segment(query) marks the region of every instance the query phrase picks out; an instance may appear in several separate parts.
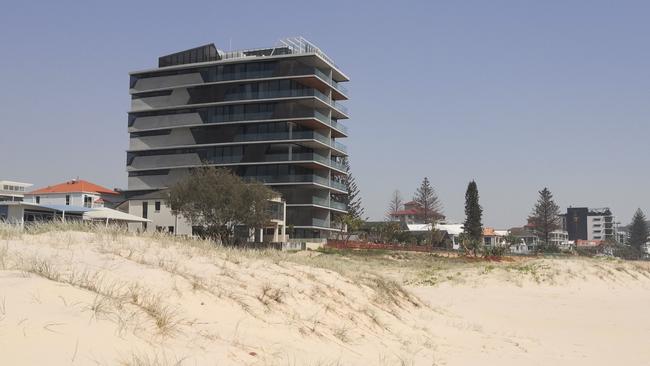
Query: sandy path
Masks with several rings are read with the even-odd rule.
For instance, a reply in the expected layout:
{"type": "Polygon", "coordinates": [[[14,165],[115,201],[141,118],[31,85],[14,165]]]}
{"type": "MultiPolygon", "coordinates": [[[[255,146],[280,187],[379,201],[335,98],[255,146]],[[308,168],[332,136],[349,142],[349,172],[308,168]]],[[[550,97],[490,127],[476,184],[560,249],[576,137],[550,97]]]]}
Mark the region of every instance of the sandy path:
{"type": "Polygon", "coordinates": [[[435,308],[444,310],[449,318],[454,318],[472,324],[472,330],[490,337],[495,343],[498,339],[517,347],[507,350],[484,339],[473,337],[466,339],[461,351],[453,347],[442,347],[441,364],[454,365],[491,364],[498,361],[500,365],[650,365],[650,290],[645,282],[635,281],[625,285],[594,279],[581,282],[575,282],[564,285],[549,285],[529,284],[522,287],[497,281],[489,281],[480,287],[446,284],[434,287],[412,287],[412,291],[435,308]]]}

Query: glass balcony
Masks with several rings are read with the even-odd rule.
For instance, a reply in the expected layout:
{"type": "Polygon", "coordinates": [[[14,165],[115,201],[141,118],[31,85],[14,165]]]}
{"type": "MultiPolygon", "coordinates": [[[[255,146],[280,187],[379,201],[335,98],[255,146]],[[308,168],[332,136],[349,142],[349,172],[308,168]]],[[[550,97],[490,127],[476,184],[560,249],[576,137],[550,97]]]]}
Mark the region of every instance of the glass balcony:
{"type": "Polygon", "coordinates": [[[342,132],[346,135],[348,135],[348,129],[346,126],[335,120],[330,120],[330,124],[332,127],[333,128],[342,132]]]}
{"type": "Polygon", "coordinates": [[[321,227],[325,228],[329,228],[330,226],[329,220],[326,219],[312,218],[311,222],[312,224],[311,226],[321,227]]]}
{"type": "Polygon", "coordinates": [[[330,160],[329,163],[329,165],[333,168],[343,171],[345,171],[346,170],[345,165],[340,162],[334,161],[335,160],[330,160]]]}
{"type": "Polygon", "coordinates": [[[236,135],[233,140],[235,142],[256,141],[273,140],[291,140],[312,139],[317,140],[329,145],[329,140],[326,136],[319,133],[315,131],[293,131],[291,134],[287,131],[283,132],[257,133],[248,133],[244,134],[236,135]]]}
{"type": "Polygon", "coordinates": [[[313,89],[313,95],[322,101],[345,114],[348,114],[348,111],[346,107],[339,103],[331,99],[325,94],[316,89],[313,89]]]}
{"type": "Polygon", "coordinates": [[[330,207],[335,209],[347,211],[347,205],[344,203],[335,201],[331,201],[330,203],[330,207]]]}
{"type": "Polygon", "coordinates": [[[314,117],[320,121],[331,126],[333,128],[337,130],[342,132],[347,135],[348,133],[348,128],[344,125],[336,120],[332,119],[328,116],[322,113],[315,109],[314,113],[314,117]]]}
{"type": "Polygon", "coordinates": [[[334,141],[336,140],[331,140],[330,142],[330,146],[340,151],[347,152],[347,146],[341,143],[334,141]]]}
{"type": "Polygon", "coordinates": [[[329,205],[328,199],[320,197],[315,196],[311,198],[311,203],[314,204],[322,206],[328,207],[329,205]]]}
{"type": "Polygon", "coordinates": [[[330,183],[330,187],[344,191],[346,191],[347,190],[345,184],[342,183],[337,181],[331,181],[330,183]]]}
{"type": "Polygon", "coordinates": [[[329,185],[328,179],[320,176],[310,174],[306,175],[300,175],[296,174],[294,175],[291,174],[287,175],[280,175],[258,176],[245,176],[241,178],[250,181],[258,181],[264,183],[316,183],[321,184],[327,186],[329,185]]]}
{"type": "Polygon", "coordinates": [[[339,91],[343,94],[347,96],[348,96],[348,89],[335,81],[332,79],[326,74],[316,67],[313,72],[319,77],[325,81],[331,86],[339,91]]]}

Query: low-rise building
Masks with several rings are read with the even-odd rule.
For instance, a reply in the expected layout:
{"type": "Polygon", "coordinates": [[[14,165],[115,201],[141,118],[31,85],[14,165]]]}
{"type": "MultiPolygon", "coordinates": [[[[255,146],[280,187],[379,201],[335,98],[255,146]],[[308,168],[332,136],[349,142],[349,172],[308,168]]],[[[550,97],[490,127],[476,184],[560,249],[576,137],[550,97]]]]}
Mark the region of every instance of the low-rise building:
{"type": "Polygon", "coordinates": [[[29,192],[24,195],[24,201],[35,204],[65,206],[77,206],[89,208],[104,207],[114,207],[122,201],[122,197],[120,193],[87,181],[78,179],[75,179],[58,184],[42,188],[29,192]]]}
{"type": "MultiPolygon", "coordinates": [[[[398,221],[408,225],[415,224],[426,224],[426,222],[424,210],[418,202],[414,201],[409,202],[405,203],[403,209],[396,212],[390,214],[391,219],[394,221],[398,221]]],[[[434,218],[437,221],[445,221],[445,215],[440,215],[434,218]]]]}
{"type": "Polygon", "coordinates": [[[488,247],[496,246],[500,246],[507,245],[505,237],[509,234],[507,230],[496,230],[490,227],[484,227],[483,230],[483,244],[488,247]]]}
{"type": "Polygon", "coordinates": [[[25,193],[28,188],[32,186],[32,184],[12,181],[6,180],[0,180],[0,201],[22,201],[25,193]]]}
{"type": "Polygon", "coordinates": [[[563,250],[567,250],[571,248],[569,241],[568,231],[558,229],[551,232],[549,236],[549,244],[563,250]]]}
{"type": "Polygon", "coordinates": [[[408,225],[413,224],[425,224],[422,219],[422,209],[419,203],[413,201],[405,203],[403,209],[396,212],[390,214],[391,218],[395,221],[399,221],[408,225]]]}
{"type": "MultiPolygon", "coordinates": [[[[167,202],[167,189],[132,196],[118,208],[132,215],[146,219],[151,222],[135,223],[129,224],[129,229],[133,231],[155,231],[164,232],[175,235],[192,236],[200,236],[202,228],[194,226],[182,216],[174,214],[167,202]]],[[[246,232],[238,231],[237,235],[246,236],[247,241],[262,242],[287,242],[288,236],[286,225],[286,202],[278,197],[269,201],[270,218],[269,222],[263,229],[255,230],[243,229],[246,232]]]]}

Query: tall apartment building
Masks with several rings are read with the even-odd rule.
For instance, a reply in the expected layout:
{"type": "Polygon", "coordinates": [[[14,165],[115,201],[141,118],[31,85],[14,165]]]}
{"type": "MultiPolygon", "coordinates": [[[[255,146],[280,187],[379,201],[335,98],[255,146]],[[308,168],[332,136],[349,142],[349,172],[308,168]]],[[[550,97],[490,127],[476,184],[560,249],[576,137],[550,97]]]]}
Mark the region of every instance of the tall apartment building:
{"type": "Polygon", "coordinates": [[[616,239],[616,226],[614,216],[609,208],[591,209],[584,207],[569,207],[566,214],[563,217],[563,223],[569,235],[569,241],[582,240],[595,241],[604,240],[612,238],[616,239]]]}
{"type": "Polygon", "coordinates": [[[223,52],[211,44],[160,57],[157,68],[130,73],[130,92],[132,100],[128,121],[130,142],[127,154],[128,193],[135,198],[169,187],[203,164],[226,167],[245,179],[261,181],[282,195],[287,205],[287,225],[293,227],[292,238],[325,238],[334,230],[332,223],[334,214],[346,213],[343,159],[346,155],[346,147],[338,141],[347,136],[347,130],[340,120],[348,118],[347,109],[339,103],[348,99],[346,89],[340,84],[350,80],[319,48],[300,37],[280,41],[275,47],[227,52],[223,52]]]}

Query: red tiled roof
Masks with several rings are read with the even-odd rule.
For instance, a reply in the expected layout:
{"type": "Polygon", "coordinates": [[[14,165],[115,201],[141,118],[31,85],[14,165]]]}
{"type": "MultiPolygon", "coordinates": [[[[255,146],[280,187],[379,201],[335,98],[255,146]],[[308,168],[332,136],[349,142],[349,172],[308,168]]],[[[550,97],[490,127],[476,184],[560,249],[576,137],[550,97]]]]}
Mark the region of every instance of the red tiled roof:
{"type": "Polygon", "coordinates": [[[117,195],[118,193],[114,191],[109,189],[84,180],[72,180],[59,184],[35,190],[28,193],[29,194],[63,193],[70,193],[89,192],[103,194],[113,194],[117,195]]]}
{"type": "Polygon", "coordinates": [[[397,216],[412,215],[416,215],[422,213],[418,210],[413,209],[409,210],[401,210],[396,212],[391,215],[393,216],[397,216]]]}

